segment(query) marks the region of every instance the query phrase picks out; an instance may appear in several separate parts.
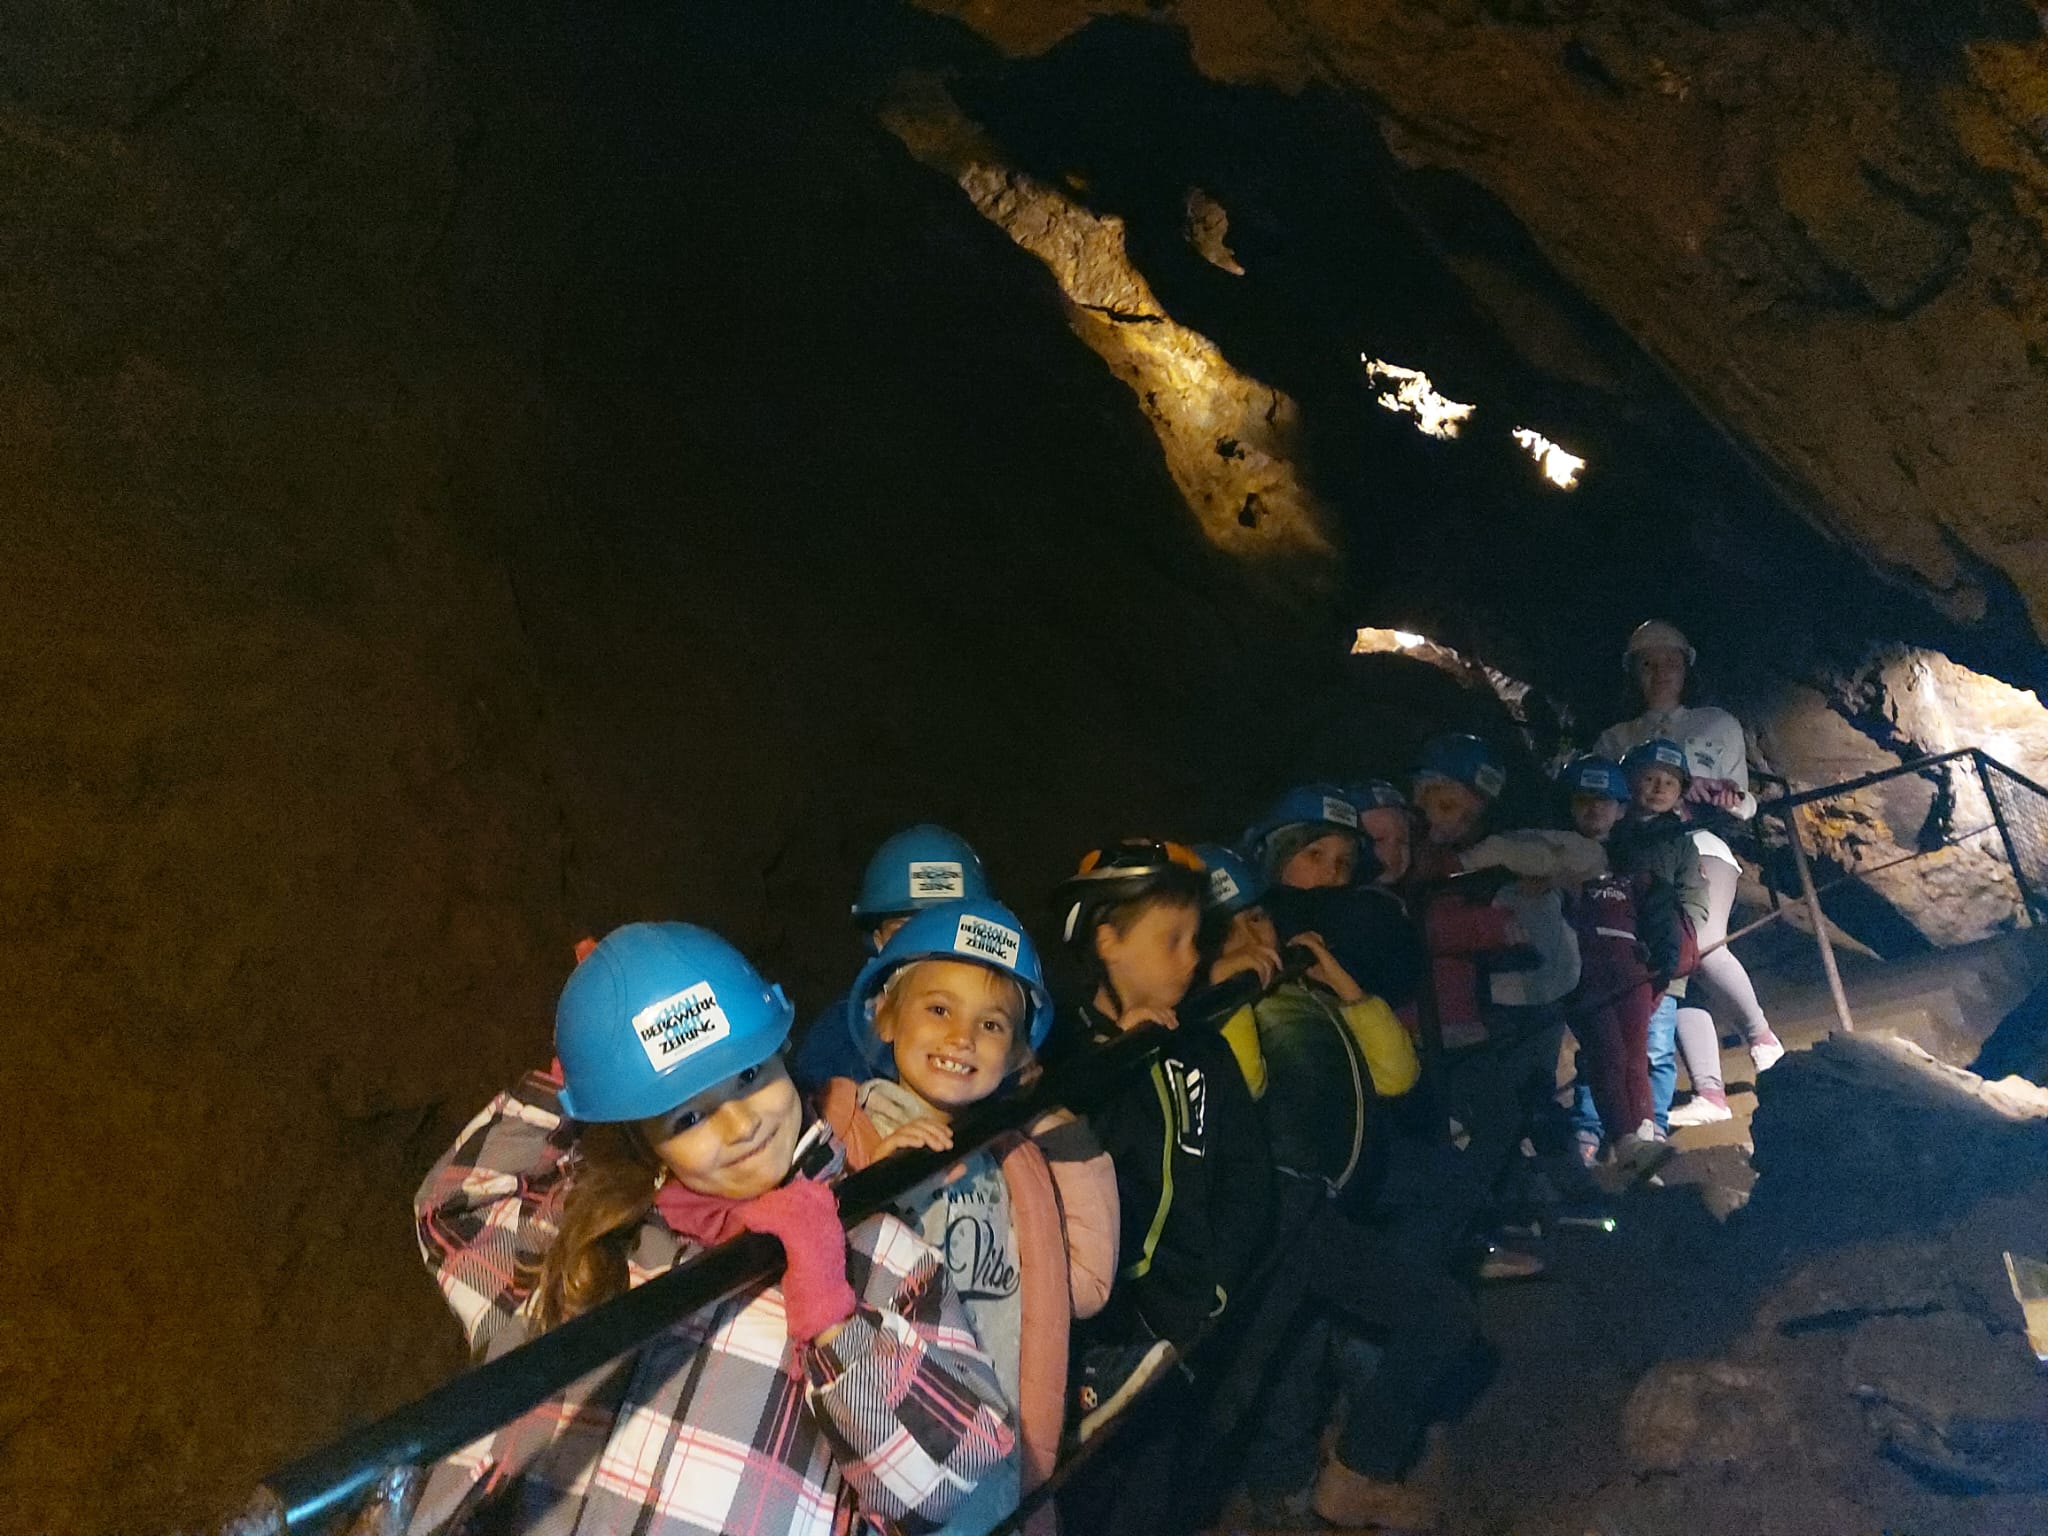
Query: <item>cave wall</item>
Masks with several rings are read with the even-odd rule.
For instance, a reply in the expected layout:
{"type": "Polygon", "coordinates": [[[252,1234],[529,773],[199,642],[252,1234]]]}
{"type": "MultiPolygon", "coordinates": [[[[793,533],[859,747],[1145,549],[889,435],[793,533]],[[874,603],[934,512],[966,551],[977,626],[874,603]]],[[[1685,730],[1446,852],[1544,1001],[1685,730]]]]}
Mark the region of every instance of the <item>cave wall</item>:
{"type": "Polygon", "coordinates": [[[1220,833],[1282,778],[1300,690],[1334,686],[1318,608],[1253,583],[1201,537],[1141,410],[1067,327],[1052,279],[886,133],[827,66],[685,33],[665,10],[593,16],[387,6],[12,14],[0,140],[0,470],[8,557],[0,563],[0,961],[14,988],[0,1082],[23,1159],[0,1210],[0,1524],[49,1533],[191,1529],[276,1463],[456,1370],[459,1342],[413,1254],[407,1197],[428,1163],[491,1090],[546,1054],[552,1003],[575,937],[636,916],[685,916],[721,927],[814,1008],[856,963],[844,906],[872,842],[915,817],[946,819],[979,842],[1002,889],[1029,913],[1085,841],[1145,826],[1220,833]]]}

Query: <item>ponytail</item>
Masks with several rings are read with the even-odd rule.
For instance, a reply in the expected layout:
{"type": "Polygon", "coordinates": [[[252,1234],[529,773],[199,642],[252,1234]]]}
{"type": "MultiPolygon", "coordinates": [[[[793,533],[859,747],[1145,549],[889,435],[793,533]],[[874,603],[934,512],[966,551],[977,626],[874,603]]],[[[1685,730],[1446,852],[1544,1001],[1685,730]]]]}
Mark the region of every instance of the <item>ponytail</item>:
{"type": "Polygon", "coordinates": [[[577,1154],[560,1210],[557,1237],[543,1259],[532,1305],[537,1329],[547,1331],[625,1291],[630,1283],[627,1257],[639,1228],[653,1207],[662,1167],[643,1137],[631,1124],[588,1124],[580,1127],[577,1154]]]}

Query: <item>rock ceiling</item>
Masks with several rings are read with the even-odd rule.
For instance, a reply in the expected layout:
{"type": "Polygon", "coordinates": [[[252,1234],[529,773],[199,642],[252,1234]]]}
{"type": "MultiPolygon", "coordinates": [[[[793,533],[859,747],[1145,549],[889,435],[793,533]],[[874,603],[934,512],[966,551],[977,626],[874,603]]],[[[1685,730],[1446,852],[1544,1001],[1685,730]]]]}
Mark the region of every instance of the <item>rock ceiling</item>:
{"type": "MultiPolygon", "coordinates": [[[[2048,45],[2032,7],[1984,4],[1825,6],[1530,0],[1179,0],[1168,5],[1127,0],[920,0],[1015,58],[1036,57],[1118,13],[1182,31],[1194,66],[1213,83],[1342,95],[1370,115],[1399,166],[1470,182],[1513,214],[1550,266],[1746,452],[1786,503],[1963,628],[2025,617],[2036,636],[2048,630],[2048,311],[2048,45]]],[[[1573,317],[1504,264],[1447,236],[1445,255],[1479,305],[1538,369],[1596,390],[1613,385],[1611,362],[1573,317]]],[[[1224,271],[1236,260],[1218,234],[1220,211],[1191,191],[1188,233],[1224,271]]],[[[1315,542],[1296,490],[1262,463],[1294,539],[1315,542]]],[[[1015,184],[974,193],[979,203],[1034,196],[1015,184]]],[[[1264,438],[1286,433],[1284,411],[1264,438]]]]}

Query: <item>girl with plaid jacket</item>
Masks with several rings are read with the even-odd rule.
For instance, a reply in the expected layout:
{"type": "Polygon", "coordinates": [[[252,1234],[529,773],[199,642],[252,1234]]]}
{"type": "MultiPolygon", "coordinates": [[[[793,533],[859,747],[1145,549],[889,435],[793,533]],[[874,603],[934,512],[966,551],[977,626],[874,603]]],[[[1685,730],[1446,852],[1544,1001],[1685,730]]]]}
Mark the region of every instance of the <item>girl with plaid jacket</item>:
{"type": "Polygon", "coordinates": [[[422,1254],[480,1359],[490,1358],[742,1231],[773,1233],[786,1250],[784,1275],[721,1300],[433,1468],[412,1520],[413,1533],[486,1529],[532,1536],[676,1536],[936,1530],[1014,1447],[1013,1416],[930,1247],[897,1219],[876,1216],[843,1234],[830,1184],[807,1177],[797,1154],[814,1142],[825,1149],[824,1180],[843,1167],[843,1153],[805,1114],[780,1054],[791,1022],[788,1000],[717,936],[683,924],[635,924],[616,931],[586,957],[566,986],[556,1018],[557,1066],[493,1100],[428,1176],[415,1202],[422,1254]]]}

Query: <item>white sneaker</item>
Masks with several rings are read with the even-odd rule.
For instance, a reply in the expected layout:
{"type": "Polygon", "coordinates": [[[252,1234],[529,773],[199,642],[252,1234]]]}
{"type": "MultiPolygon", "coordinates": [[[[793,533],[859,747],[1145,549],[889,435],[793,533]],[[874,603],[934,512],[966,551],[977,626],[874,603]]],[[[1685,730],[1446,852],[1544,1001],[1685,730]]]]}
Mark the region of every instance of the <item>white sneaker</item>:
{"type": "Polygon", "coordinates": [[[1767,1041],[1749,1046],[1749,1054],[1756,1072],[1760,1074],[1768,1070],[1780,1062],[1786,1054],[1785,1047],[1773,1036],[1767,1041]]]}
{"type": "Polygon", "coordinates": [[[1665,1142],[1668,1138],[1666,1132],[1656,1124],[1654,1118],[1647,1118],[1639,1125],[1634,1133],[1638,1141],[1646,1143],[1655,1142],[1665,1142]]]}
{"type": "Polygon", "coordinates": [[[1692,1127],[1729,1121],[1733,1118],[1732,1110],[1724,1103],[1718,1103],[1710,1099],[1696,1096],[1687,1104],[1672,1111],[1667,1118],[1671,1128],[1692,1127]]]}

